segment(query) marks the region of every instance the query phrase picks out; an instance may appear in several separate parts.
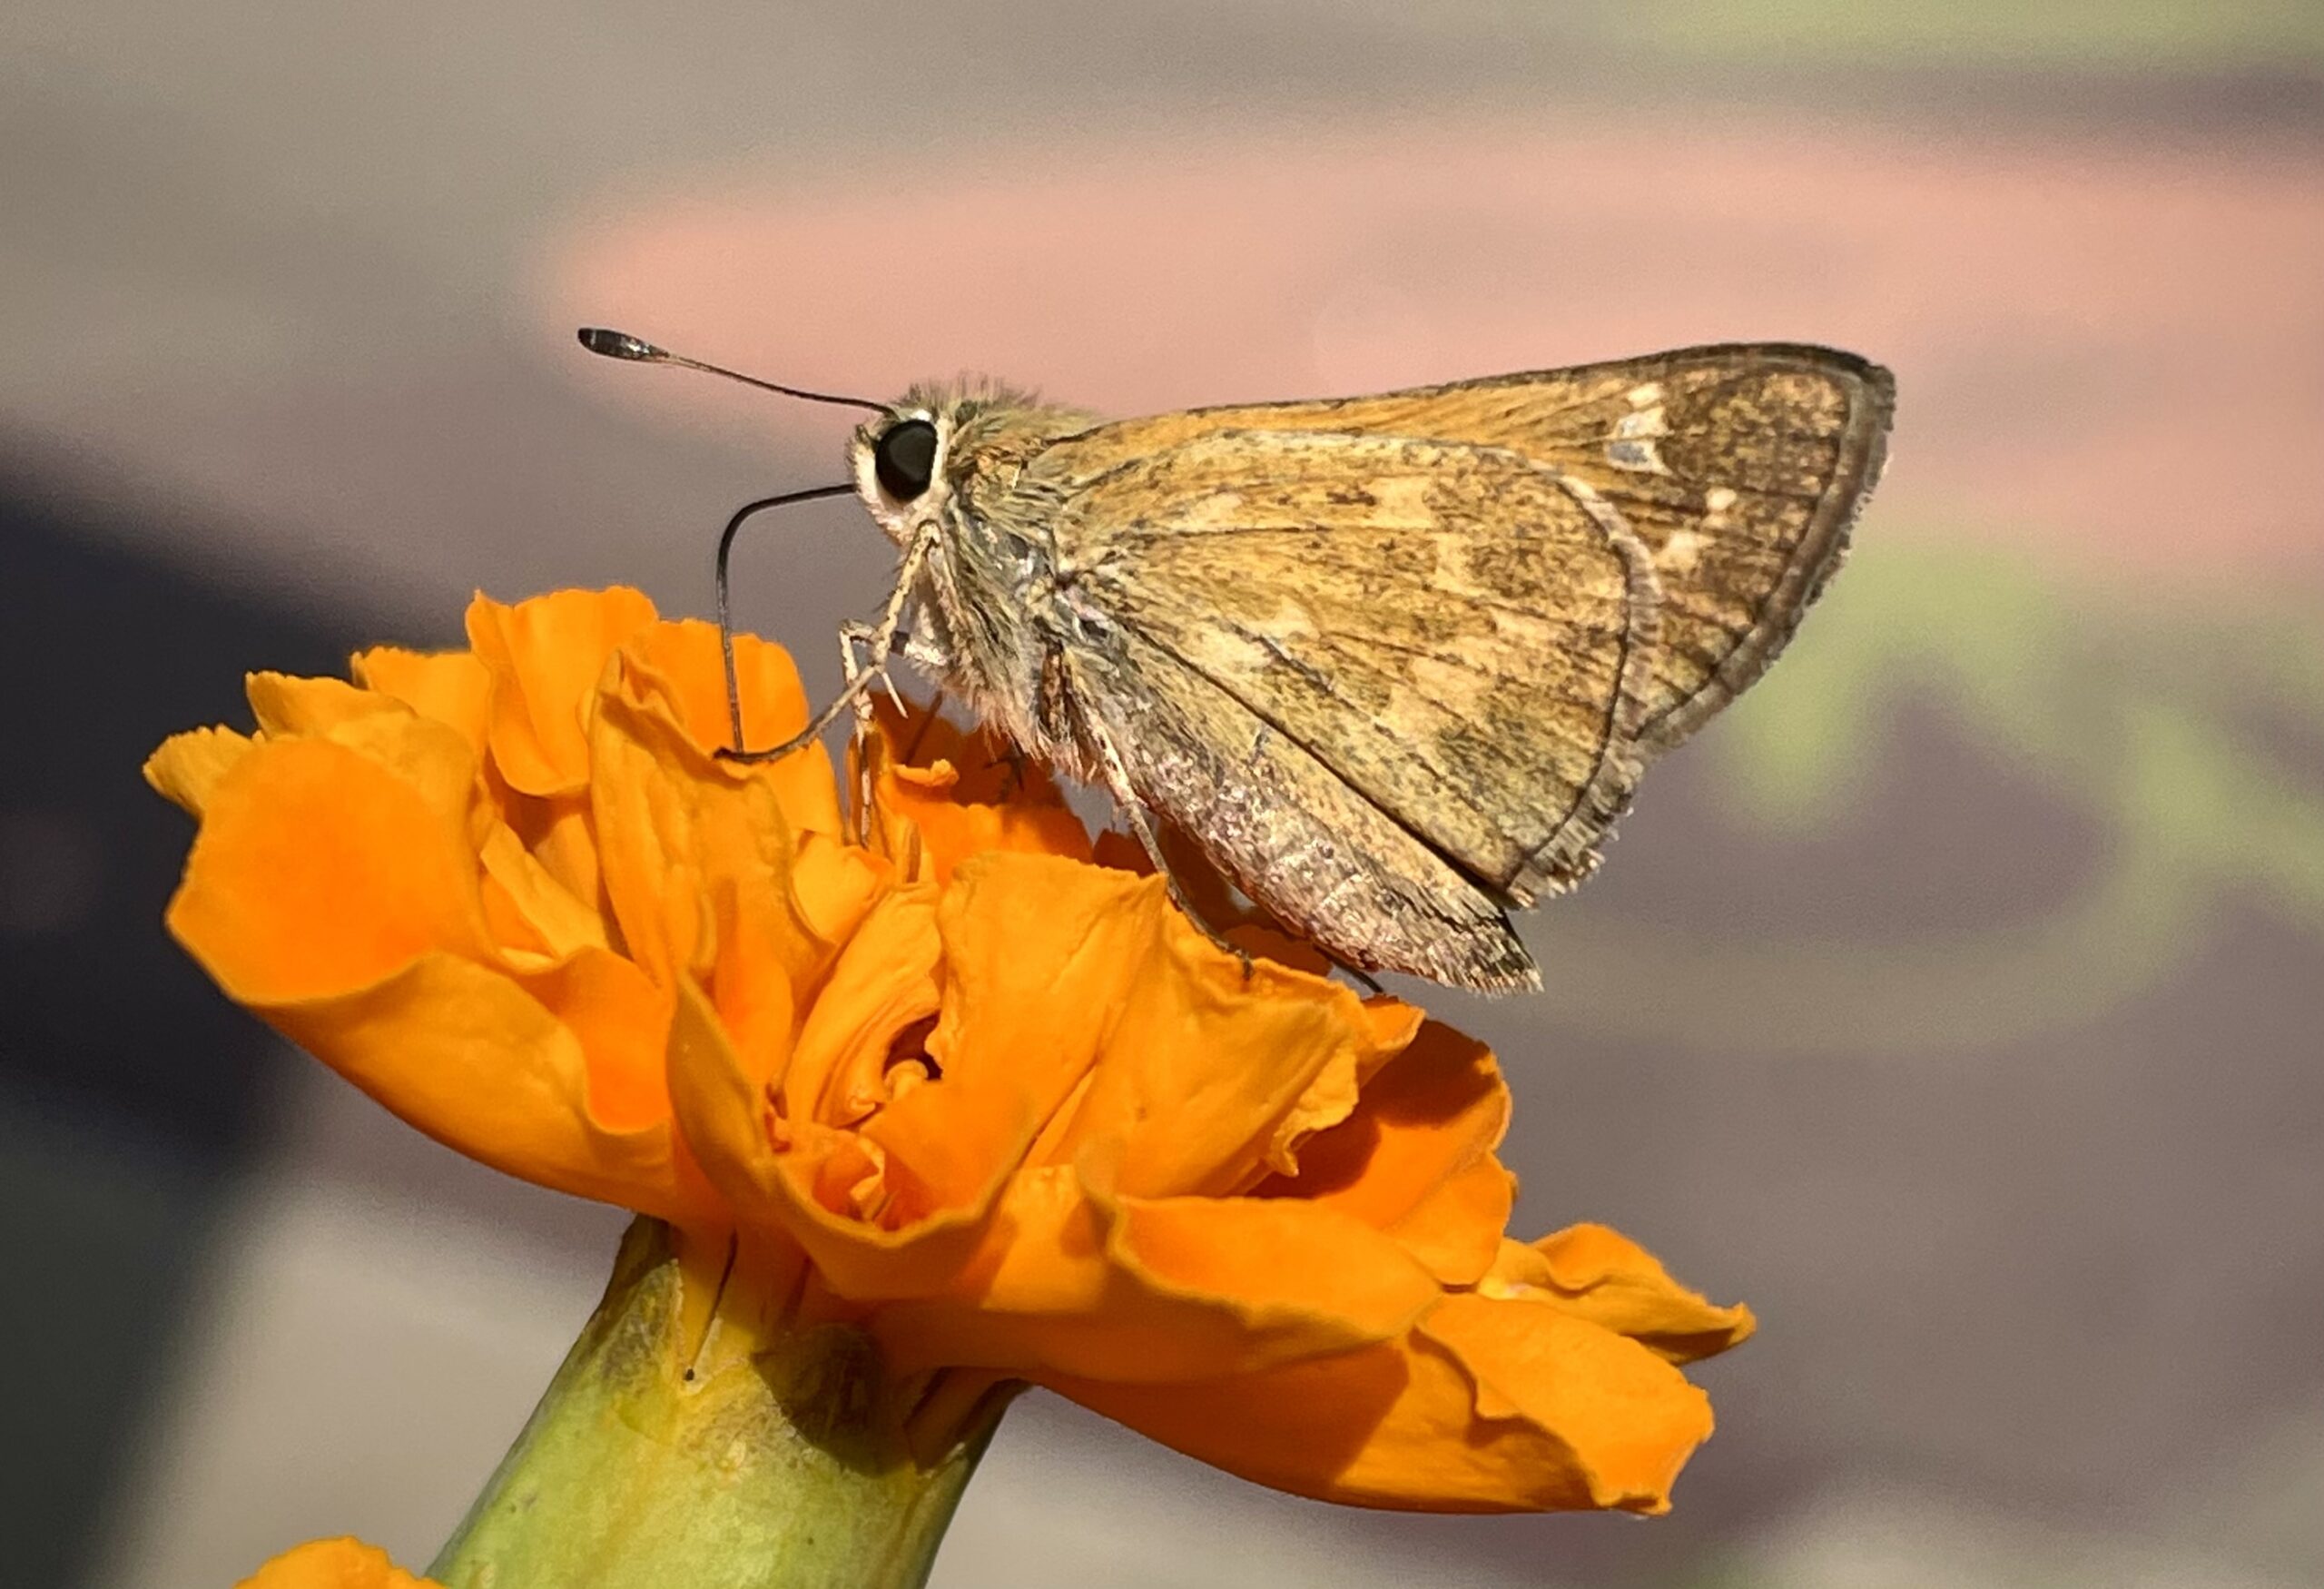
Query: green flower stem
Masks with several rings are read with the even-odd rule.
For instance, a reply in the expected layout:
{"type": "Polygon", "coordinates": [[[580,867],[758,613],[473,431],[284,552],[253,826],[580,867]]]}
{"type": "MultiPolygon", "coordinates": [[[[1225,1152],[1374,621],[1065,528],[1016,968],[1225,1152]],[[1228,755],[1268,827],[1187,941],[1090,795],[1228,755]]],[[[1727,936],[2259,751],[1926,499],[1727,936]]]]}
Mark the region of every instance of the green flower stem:
{"type": "Polygon", "coordinates": [[[852,1328],[826,1325],[756,1340],[753,1348],[698,1368],[684,1306],[684,1287],[703,1283],[682,1266],[666,1226],[640,1218],[625,1237],[606,1295],[517,1441],[428,1572],[451,1589],[911,1589],[924,1583],[946,1526],[1007,1398],[990,1395],[930,1462],[914,1459],[897,1397],[870,1341],[852,1328]]]}

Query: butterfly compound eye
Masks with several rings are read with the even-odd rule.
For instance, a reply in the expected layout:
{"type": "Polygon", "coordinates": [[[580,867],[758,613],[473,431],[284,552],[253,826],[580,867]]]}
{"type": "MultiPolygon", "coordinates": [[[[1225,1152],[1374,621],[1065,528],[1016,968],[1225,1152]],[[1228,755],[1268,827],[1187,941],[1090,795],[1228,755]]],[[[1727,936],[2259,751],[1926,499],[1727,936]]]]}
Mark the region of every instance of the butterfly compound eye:
{"type": "Polygon", "coordinates": [[[899,501],[913,500],[927,490],[931,480],[938,439],[935,426],[924,419],[906,419],[889,428],[876,440],[873,449],[876,476],[883,490],[899,501]]]}

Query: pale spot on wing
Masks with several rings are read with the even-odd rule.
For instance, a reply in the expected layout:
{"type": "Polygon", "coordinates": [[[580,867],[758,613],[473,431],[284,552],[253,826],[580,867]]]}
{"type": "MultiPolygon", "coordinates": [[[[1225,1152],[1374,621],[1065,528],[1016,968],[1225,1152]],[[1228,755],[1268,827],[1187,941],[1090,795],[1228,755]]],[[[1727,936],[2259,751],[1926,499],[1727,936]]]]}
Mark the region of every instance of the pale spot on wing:
{"type": "Polygon", "coordinates": [[[1259,639],[1236,627],[1223,624],[1202,624],[1187,627],[1183,638],[1189,653],[1185,660],[1216,678],[1228,678],[1257,672],[1277,662],[1277,653],[1259,639]]]}
{"type": "Polygon", "coordinates": [[[1620,416],[1613,428],[1613,435],[1620,439],[1659,438],[1669,434],[1666,410],[1659,404],[1638,408],[1634,412],[1620,416]]]}
{"type": "Polygon", "coordinates": [[[1426,715],[1421,705],[1427,702],[1461,717],[1472,717],[1479,712],[1496,682],[1489,674],[1467,666],[1430,656],[1413,658],[1412,674],[1420,699],[1412,706],[1403,707],[1408,720],[1423,720],[1426,715]]]}
{"type": "Polygon", "coordinates": [[[1244,497],[1239,490],[1219,489],[1204,493],[1177,506],[1176,511],[1187,529],[1195,531],[1229,529],[1239,527],[1243,520],[1244,497]]]}
{"type": "Polygon", "coordinates": [[[1366,483],[1375,503],[1366,521],[1387,528],[1433,525],[1435,517],[1430,499],[1433,482],[1423,475],[1414,474],[1374,479],[1366,483]]]}
{"type": "Polygon", "coordinates": [[[1268,616],[1256,626],[1264,637],[1281,642],[1310,640],[1316,637],[1317,629],[1312,617],[1300,603],[1285,597],[1268,616]]]}
{"type": "Polygon", "coordinates": [[[1264,617],[1242,621],[1202,624],[1188,630],[1191,652],[1187,661],[1221,679],[1248,675],[1290,661],[1297,646],[1317,637],[1317,627],[1306,608],[1286,597],[1264,617]]]}
{"type": "Polygon", "coordinates": [[[1720,486],[1711,488],[1705,492],[1705,507],[1710,516],[1722,515],[1738,501],[1738,492],[1731,488],[1720,486]]]}
{"type": "Polygon", "coordinates": [[[1652,554],[1657,570],[1668,573],[1688,573],[1694,569],[1699,559],[1703,543],[1702,537],[1692,529],[1681,528],[1672,533],[1660,549],[1652,554]]]}
{"type": "Polygon", "coordinates": [[[1663,400],[1663,389],[1659,382],[1646,382],[1631,389],[1627,394],[1628,400],[1633,408],[1641,409],[1659,407],[1663,400]]]}

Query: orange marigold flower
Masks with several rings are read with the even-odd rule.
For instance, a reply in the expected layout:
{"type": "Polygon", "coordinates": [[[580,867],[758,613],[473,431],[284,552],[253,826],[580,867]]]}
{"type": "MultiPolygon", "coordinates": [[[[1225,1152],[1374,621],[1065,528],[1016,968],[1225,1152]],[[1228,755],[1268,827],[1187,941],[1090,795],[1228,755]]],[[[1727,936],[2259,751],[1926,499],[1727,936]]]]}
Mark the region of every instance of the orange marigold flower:
{"type": "MultiPolygon", "coordinates": [[[[715,630],[659,620],[642,595],[615,589],[471,606],[466,652],[359,654],[351,683],[254,676],[255,737],[217,728],[176,736],[148,764],[148,778],[202,820],[169,925],[226,991],[410,1122],[461,1151],[533,1181],[659,1216],[688,1239],[734,1241],[800,1319],[859,1325],[901,1375],[943,1370],[1044,1384],[1203,1459],[1271,1485],[1334,1501],[1448,1510],[1615,1507],[1652,1512],[1711,1422],[1707,1399],[1676,1367],[1748,1335],[1749,1314],[1705,1303],[1613,1231],[1581,1225],[1528,1247],[1504,1239],[1514,1184],[1495,1156],[1509,1099],[1490,1052],[1409,1008],[1264,959],[1246,971],[1172,909],[1160,879],[1104,865],[1050,784],[940,724],[915,727],[942,759],[907,767],[877,739],[868,843],[852,841],[822,750],[749,767],[714,757],[728,731],[715,630]]],[[[768,744],[806,720],[797,673],[779,648],[737,637],[748,732],[768,744]]]]}
{"type": "Polygon", "coordinates": [[[395,1566],[385,1552],[349,1536],[314,1541],[273,1556],[253,1575],[242,1581],[236,1589],[437,1589],[432,1581],[417,1577],[395,1566]]]}

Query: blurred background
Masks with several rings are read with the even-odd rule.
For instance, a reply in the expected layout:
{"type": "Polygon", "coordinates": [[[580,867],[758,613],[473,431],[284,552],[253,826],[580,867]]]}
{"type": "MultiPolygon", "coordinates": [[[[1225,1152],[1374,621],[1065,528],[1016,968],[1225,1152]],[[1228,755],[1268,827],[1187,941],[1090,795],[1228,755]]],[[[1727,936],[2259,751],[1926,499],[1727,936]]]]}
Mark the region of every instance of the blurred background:
{"type": "MultiPolygon", "coordinates": [[[[1048,1397],[1012,1413],[939,1564],[940,1586],[1201,1585],[2295,1585],[2324,1578],[2324,9],[2314,2],[1188,0],[1147,5],[296,6],[254,1],[18,0],[0,15],[0,636],[10,741],[0,775],[0,1577],[50,1586],[224,1586],[296,1539],[355,1531],[424,1564],[507,1444],[596,1296],[623,1217],[500,1179],[418,1139],[223,1002],[159,930],[189,829],[135,775],[165,732],[241,716],[243,670],[336,671],[364,643],[452,644],[467,595],[629,581],[675,613],[706,610],[714,532],[744,498],[835,479],[844,415],[582,354],[571,328],[606,322],[784,381],[875,396],[973,368],[1108,410],[1351,391],[1743,338],[1828,340],[1892,364],[1902,392],[1890,472],[1847,570],[1770,679],[1653,778],[1599,881],[1527,923],[1551,991],[1519,1002],[1427,1001],[1498,1046],[1515,1089],[1524,1230],[1603,1219],[1765,1322],[1759,1339],[1701,1370],[1721,1419],[1665,1519],[1378,1517],[1284,1499],[1198,1467],[1048,1397]]],[[[832,629],[882,593],[888,548],[844,502],[762,527],[738,557],[740,611],[832,683],[832,629]]]]}

